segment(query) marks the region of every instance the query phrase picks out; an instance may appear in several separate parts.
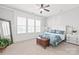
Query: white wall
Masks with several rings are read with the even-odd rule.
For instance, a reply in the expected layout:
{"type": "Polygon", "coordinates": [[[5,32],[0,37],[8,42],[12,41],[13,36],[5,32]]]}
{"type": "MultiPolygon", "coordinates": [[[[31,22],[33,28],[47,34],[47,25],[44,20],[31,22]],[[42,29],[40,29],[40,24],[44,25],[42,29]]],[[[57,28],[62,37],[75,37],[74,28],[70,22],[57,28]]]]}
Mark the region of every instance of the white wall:
{"type": "Polygon", "coordinates": [[[57,15],[53,15],[50,17],[48,17],[47,21],[48,27],[50,27],[54,29],[54,28],[57,29],[62,29],[63,30],[64,29],[65,31],[65,26],[68,25],[76,27],[76,28],[79,27],[79,7],[72,9],[57,15]]]}
{"type": "Polygon", "coordinates": [[[16,32],[16,16],[22,16],[28,18],[33,18],[39,20],[41,20],[42,21],[41,26],[41,31],[45,30],[44,29],[44,23],[45,23],[43,19],[45,18],[35,15],[25,12],[18,10],[9,8],[5,6],[2,6],[1,4],[0,9],[0,18],[7,19],[7,20],[11,20],[12,28],[13,38],[14,42],[25,40],[34,38],[39,34],[37,33],[32,33],[18,34],[16,32]]]}

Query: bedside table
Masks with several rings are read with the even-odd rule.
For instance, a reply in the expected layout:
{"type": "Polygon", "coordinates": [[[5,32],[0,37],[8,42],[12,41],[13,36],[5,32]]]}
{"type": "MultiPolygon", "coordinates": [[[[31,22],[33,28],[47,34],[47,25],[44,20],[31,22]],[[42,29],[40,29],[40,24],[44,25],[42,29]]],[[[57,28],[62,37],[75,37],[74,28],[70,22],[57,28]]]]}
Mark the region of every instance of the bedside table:
{"type": "Polygon", "coordinates": [[[36,37],[36,42],[39,46],[40,45],[45,48],[49,46],[49,39],[45,38],[39,38],[41,39],[37,38],[36,37]]]}

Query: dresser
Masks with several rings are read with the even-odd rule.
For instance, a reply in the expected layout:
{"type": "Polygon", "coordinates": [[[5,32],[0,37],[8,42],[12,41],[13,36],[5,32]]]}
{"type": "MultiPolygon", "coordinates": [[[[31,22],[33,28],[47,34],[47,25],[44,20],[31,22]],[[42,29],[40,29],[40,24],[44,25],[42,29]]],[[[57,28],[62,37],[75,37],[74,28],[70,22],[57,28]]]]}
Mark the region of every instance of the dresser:
{"type": "Polygon", "coordinates": [[[72,26],[67,26],[66,29],[66,42],[74,44],[79,45],[79,32],[78,27],[75,27],[75,28],[72,26]]]}
{"type": "Polygon", "coordinates": [[[67,34],[66,38],[66,42],[69,42],[70,43],[79,45],[79,35],[75,34],[67,34]]]}

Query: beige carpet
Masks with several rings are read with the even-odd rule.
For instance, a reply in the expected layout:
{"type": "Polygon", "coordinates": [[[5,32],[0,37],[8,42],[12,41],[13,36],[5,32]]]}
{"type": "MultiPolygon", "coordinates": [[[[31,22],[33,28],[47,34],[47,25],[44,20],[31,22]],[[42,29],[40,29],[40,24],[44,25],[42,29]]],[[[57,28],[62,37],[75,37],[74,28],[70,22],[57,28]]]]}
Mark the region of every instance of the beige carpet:
{"type": "Polygon", "coordinates": [[[37,45],[35,40],[33,39],[31,40],[29,40],[17,43],[13,44],[8,47],[1,53],[0,54],[5,55],[20,55],[18,54],[23,55],[74,55],[79,54],[79,46],[74,45],[64,42],[61,43],[58,47],[54,47],[50,46],[45,49],[38,45],[37,45]]]}

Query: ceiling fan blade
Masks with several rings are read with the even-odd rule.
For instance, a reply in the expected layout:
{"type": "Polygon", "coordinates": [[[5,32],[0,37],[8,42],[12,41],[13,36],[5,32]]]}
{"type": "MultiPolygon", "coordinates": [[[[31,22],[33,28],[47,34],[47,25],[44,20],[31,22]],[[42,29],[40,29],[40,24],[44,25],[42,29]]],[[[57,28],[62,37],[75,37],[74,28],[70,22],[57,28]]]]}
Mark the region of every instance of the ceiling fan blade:
{"type": "Polygon", "coordinates": [[[42,11],[39,12],[42,13],[42,11]]]}
{"type": "Polygon", "coordinates": [[[51,10],[45,9],[44,10],[48,12],[51,10]]]}
{"type": "Polygon", "coordinates": [[[41,9],[43,6],[43,4],[41,4],[41,9]]]}
{"type": "Polygon", "coordinates": [[[50,5],[46,5],[45,7],[50,7],[50,5]]]}

